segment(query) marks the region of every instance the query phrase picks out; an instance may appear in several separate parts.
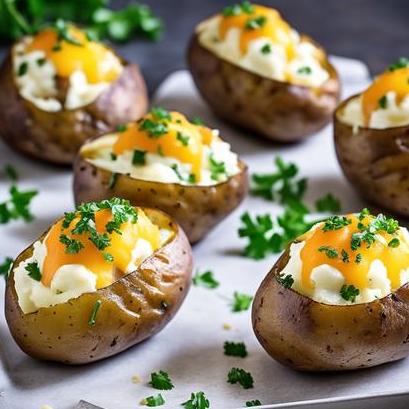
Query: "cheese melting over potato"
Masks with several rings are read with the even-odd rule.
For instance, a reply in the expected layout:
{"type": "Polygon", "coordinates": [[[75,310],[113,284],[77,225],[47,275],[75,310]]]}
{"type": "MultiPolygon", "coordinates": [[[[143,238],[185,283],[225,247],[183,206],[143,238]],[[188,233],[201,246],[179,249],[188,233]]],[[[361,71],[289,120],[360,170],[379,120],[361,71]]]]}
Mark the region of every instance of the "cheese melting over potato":
{"type": "Polygon", "coordinates": [[[110,49],[99,43],[89,40],[82,31],[73,26],[67,26],[66,31],[74,43],[69,42],[59,36],[55,29],[45,29],[34,37],[26,37],[13,47],[13,67],[16,83],[22,96],[44,111],[57,112],[63,109],[75,109],[91,103],[109,87],[110,83],[118,78],[123,68],[121,62],[110,49]],[[58,96],[57,77],[68,80],[67,93],[63,102],[58,96]]]}
{"type": "MultiPolygon", "coordinates": [[[[375,242],[369,246],[365,241],[355,250],[351,249],[352,234],[359,232],[358,225],[359,221],[357,215],[350,215],[346,217],[351,220],[350,224],[340,229],[328,231],[323,230],[323,222],[317,225],[290,246],[290,255],[288,263],[281,272],[281,277],[291,276],[294,281],[291,288],[300,293],[318,302],[333,305],[341,305],[357,303],[366,303],[387,296],[409,281],[409,234],[406,228],[399,227],[393,235],[380,231],[375,234],[375,242]],[[355,291],[355,295],[345,298],[348,294],[347,287],[355,291]],[[400,242],[396,247],[389,245],[394,238],[400,242]]],[[[367,216],[366,221],[375,220],[367,216]]]]}
{"type": "Polygon", "coordinates": [[[264,77],[311,87],[319,87],[329,79],[329,74],[322,64],[325,58],[324,53],[312,43],[304,40],[280,15],[276,10],[258,5],[251,5],[249,9],[241,9],[236,5],[236,14],[230,15],[218,15],[205,21],[198,26],[197,30],[200,44],[221,58],[241,67],[264,77]]]}
{"type": "Polygon", "coordinates": [[[83,146],[80,153],[86,160],[98,167],[115,173],[128,174],[131,178],[167,183],[174,183],[190,185],[212,185],[226,181],[230,177],[240,172],[237,155],[231,151],[230,145],[219,138],[217,130],[212,130],[202,125],[197,125],[190,122],[181,113],[155,109],[138,122],[128,124],[122,132],[103,136],[83,146]]]}

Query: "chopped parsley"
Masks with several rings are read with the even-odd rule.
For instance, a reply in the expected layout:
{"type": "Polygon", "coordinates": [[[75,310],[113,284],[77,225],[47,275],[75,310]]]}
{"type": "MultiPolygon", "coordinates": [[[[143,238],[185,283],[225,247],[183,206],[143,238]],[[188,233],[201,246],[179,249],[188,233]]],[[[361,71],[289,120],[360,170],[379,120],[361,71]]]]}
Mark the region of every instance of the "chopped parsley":
{"type": "Polygon", "coordinates": [[[127,125],[125,124],[118,124],[116,127],[116,131],[121,133],[126,131],[127,129],[127,125]]]}
{"type": "Polygon", "coordinates": [[[210,403],[203,391],[200,391],[196,393],[191,393],[191,396],[189,400],[181,404],[185,409],[206,409],[210,408],[210,403]]]}
{"type": "Polygon", "coordinates": [[[5,224],[12,220],[16,220],[21,219],[27,222],[31,222],[34,218],[30,211],[29,207],[33,198],[39,193],[35,190],[24,191],[20,191],[16,185],[12,185],[9,190],[10,198],[4,202],[0,203],[0,224],[5,224]]]}
{"type": "Polygon", "coordinates": [[[46,59],[44,58],[40,58],[36,60],[37,65],[40,67],[44,65],[45,65],[46,61],[46,59]]]}
{"type": "Polygon", "coordinates": [[[344,216],[332,216],[325,220],[324,225],[322,229],[324,232],[342,229],[343,228],[351,224],[352,223],[351,219],[348,218],[344,216]]]}
{"type": "Polygon", "coordinates": [[[231,356],[244,358],[248,355],[246,347],[244,343],[242,342],[234,343],[236,342],[230,342],[226,341],[224,344],[224,354],[227,356],[231,356]]]}
{"type": "Polygon", "coordinates": [[[203,120],[199,117],[195,116],[197,117],[194,117],[191,121],[191,123],[198,126],[202,126],[203,124],[203,120]]]}
{"type": "Polygon", "coordinates": [[[18,173],[16,169],[12,165],[8,164],[7,163],[4,167],[4,172],[7,177],[13,182],[16,182],[18,179],[18,173]]]}
{"type": "Polygon", "coordinates": [[[151,396],[147,397],[141,401],[141,404],[150,407],[156,407],[165,404],[165,401],[162,395],[160,394],[159,394],[155,396],[151,396]]]}
{"type": "Polygon", "coordinates": [[[262,404],[260,400],[256,399],[255,400],[247,401],[246,403],[246,407],[252,407],[261,406],[262,404]]]}
{"type": "Polygon", "coordinates": [[[115,187],[119,174],[115,172],[112,172],[108,181],[108,189],[113,189],[115,187]]]}
{"type": "Polygon", "coordinates": [[[362,261],[362,254],[360,253],[358,253],[355,258],[355,263],[358,264],[362,261]]]}
{"type": "Polygon", "coordinates": [[[79,252],[80,250],[84,248],[84,246],[81,241],[74,239],[70,239],[67,235],[63,234],[61,234],[59,238],[59,241],[66,246],[65,251],[66,253],[71,254],[75,254],[79,252]]]}
{"type": "Polygon", "coordinates": [[[318,249],[319,252],[324,252],[328,258],[334,259],[338,257],[338,253],[336,249],[332,247],[324,245],[325,246],[320,246],[318,249]]]}
{"type": "Polygon", "coordinates": [[[96,324],[96,320],[97,314],[101,306],[102,302],[101,300],[97,300],[94,305],[92,310],[91,313],[88,323],[89,326],[93,326],[96,324]]]}
{"type": "Polygon", "coordinates": [[[227,382],[233,384],[239,383],[237,384],[239,384],[245,389],[253,388],[254,383],[252,375],[248,372],[243,369],[239,368],[233,368],[229,371],[228,375],[227,382]]]}
{"type": "Polygon", "coordinates": [[[71,35],[69,28],[69,26],[63,19],[59,18],[55,23],[53,27],[55,30],[57,34],[58,40],[58,42],[64,41],[70,44],[77,46],[83,46],[83,45],[78,39],[71,35]]]}
{"type": "Polygon", "coordinates": [[[42,275],[39,266],[37,262],[30,262],[25,266],[25,270],[28,272],[28,276],[37,281],[41,281],[42,275]]]}
{"type": "Polygon", "coordinates": [[[26,62],[24,62],[19,65],[17,73],[18,76],[22,76],[26,74],[28,71],[28,63],[26,62]]]}
{"type": "Polygon", "coordinates": [[[108,253],[103,253],[103,258],[104,256],[105,261],[112,263],[114,260],[114,256],[113,258],[112,254],[108,253]]]}
{"type": "Polygon", "coordinates": [[[168,128],[166,124],[162,122],[160,122],[154,121],[148,118],[147,119],[143,119],[139,127],[139,129],[144,131],[148,133],[149,136],[153,138],[157,138],[162,136],[168,133],[168,128]]]}
{"type": "Polygon", "coordinates": [[[133,153],[132,160],[132,164],[135,165],[144,165],[146,162],[146,151],[138,150],[134,150],[133,153]]]}
{"type": "Polygon", "coordinates": [[[177,133],[176,137],[178,141],[180,141],[183,146],[187,146],[189,145],[190,137],[186,135],[184,135],[180,132],[177,132],[177,133]]]}
{"type": "Polygon", "coordinates": [[[284,274],[280,273],[275,275],[276,279],[283,287],[287,289],[291,288],[294,282],[292,275],[288,274],[284,276],[284,274]]]}
{"type": "Polygon", "coordinates": [[[385,95],[383,96],[378,100],[378,104],[381,109],[386,109],[388,104],[387,96],[385,95]]]}
{"type": "Polygon", "coordinates": [[[111,152],[110,155],[110,157],[112,161],[116,161],[117,159],[117,155],[115,153],[111,152]]]}
{"type": "Polygon", "coordinates": [[[351,285],[343,285],[340,291],[340,293],[343,299],[347,301],[355,302],[356,297],[359,295],[360,291],[355,286],[351,285]]]}
{"type": "Polygon", "coordinates": [[[174,386],[167,372],[160,370],[162,371],[151,373],[151,379],[150,384],[153,388],[161,390],[170,390],[174,388],[174,386]]]}
{"type": "Polygon", "coordinates": [[[309,75],[313,72],[312,71],[311,67],[307,66],[302,66],[304,67],[300,67],[297,71],[297,74],[304,75],[309,75]]]}
{"type": "Polygon", "coordinates": [[[252,4],[248,1],[244,1],[240,4],[236,4],[231,6],[228,6],[224,8],[222,13],[224,17],[230,17],[240,15],[242,12],[247,14],[251,14],[254,12],[254,8],[252,4]]]}
{"type": "Polygon", "coordinates": [[[223,162],[219,162],[215,159],[213,154],[212,154],[210,155],[209,156],[209,163],[211,175],[211,179],[215,181],[220,181],[220,179],[227,176],[226,172],[225,163],[223,162]]]}
{"type": "Polygon", "coordinates": [[[220,283],[216,280],[212,271],[209,270],[202,273],[198,271],[197,271],[192,280],[194,285],[200,287],[202,287],[210,289],[214,289],[218,287],[219,287],[220,283]]]}
{"type": "Polygon", "coordinates": [[[394,238],[389,241],[388,246],[394,248],[398,247],[400,244],[400,240],[398,238],[394,238]]]}
{"type": "Polygon", "coordinates": [[[231,308],[232,312],[240,312],[248,310],[250,308],[253,298],[253,296],[242,293],[236,292],[234,292],[233,297],[233,302],[232,300],[231,308]]]}
{"type": "Polygon", "coordinates": [[[341,204],[340,200],[330,193],[327,193],[327,194],[317,200],[315,203],[316,210],[319,212],[323,212],[338,213],[341,211],[341,204]]]}
{"type": "Polygon", "coordinates": [[[349,256],[347,252],[343,249],[341,251],[342,261],[345,263],[349,263],[350,259],[349,261],[349,256]]]}
{"type": "Polygon", "coordinates": [[[12,267],[13,263],[13,259],[9,257],[6,257],[4,261],[0,265],[0,275],[2,275],[7,279],[12,267]]]}
{"type": "Polygon", "coordinates": [[[165,120],[169,121],[172,119],[171,116],[170,112],[160,107],[153,107],[150,112],[156,119],[161,120],[165,120]]]}
{"type": "Polygon", "coordinates": [[[261,53],[267,55],[265,54],[270,54],[272,51],[271,44],[267,43],[263,45],[260,50],[261,50],[261,53]]]}
{"type": "Polygon", "coordinates": [[[405,68],[409,66],[409,59],[405,57],[400,57],[397,61],[389,66],[388,70],[390,71],[394,71],[398,69],[405,68]]]}
{"type": "Polygon", "coordinates": [[[250,30],[254,30],[262,28],[266,23],[267,22],[267,18],[264,16],[257,16],[259,17],[250,18],[246,21],[245,25],[245,29],[250,30]]]}

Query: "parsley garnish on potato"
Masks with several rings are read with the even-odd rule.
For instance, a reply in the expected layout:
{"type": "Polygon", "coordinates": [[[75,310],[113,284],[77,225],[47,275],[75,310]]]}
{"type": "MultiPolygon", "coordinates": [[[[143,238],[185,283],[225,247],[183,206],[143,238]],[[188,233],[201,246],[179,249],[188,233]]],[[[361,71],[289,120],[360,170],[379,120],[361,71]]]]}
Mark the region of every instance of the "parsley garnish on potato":
{"type": "Polygon", "coordinates": [[[248,1],[244,1],[240,4],[233,4],[235,5],[225,7],[222,12],[223,16],[228,17],[240,15],[242,12],[247,14],[251,14],[254,12],[254,8],[252,4],[248,1]]]}
{"type": "Polygon", "coordinates": [[[191,395],[190,399],[185,402],[181,404],[185,409],[206,409],[210,408],[210,403],[205,394],[201,391],[195,393],[191,393],[191,395]]]}
{"type": "Polygon", "coordinates": [[[224,354],[227,356],[231,356],[244,358],[248,355],[246,347],[244,343],[242,342],[234,343],[236,342],[230,342],[226,341],[224,344],[224,354]]]}
{"type": "Polygon", "coordinates": [[[96,323],[97,314],[101,306],[102,302],[101,300],[97,300],[94,305],[92,310],[91,313],[88,323],[89,326],[94,326],[96,323]]]}
{"type": "Polygon", "coordinates": [[[33,279],[37,281],[41,281],[42,275],[39,266],[37,262],[30,262],[25,266],[25,270],[27,271],[29,276],[33,279]]]}
{"type": "Polygon", "coordinates": [[[211,179],[215,181],[219,181],[222,177],[226,176],[226,172],[225,163],[220,161],[220,162],[215,159],[213,154],[212,153],[209,157],[209,164],[211,175],[211,179]]]}
{"type": "Polygon", "coordinates": [[[344,299],[347,301],[355,302],[356,297],[360,294],[360,291],[355,286],[351,285],[343,285],[340,291],[340,293],[343,299],[344,299]]]}
{"type": "Polygon", "coordinates": [[[248,372],[243,369],[239,368],[232,368],[229,372],[227,382],[233,384],[239,383],[244,389],[254,388],[253,387],[254,383],[252,375],[248,372]]]}
{"type": "Polygon", "coordinates": [[[289,274],[285,275],[281,273],[275,275],[277,281],[285,288],[291,288],[294,283],[294,278],[289,274]]]}
{"type": "Polygon", "coordinates": [[[248,310],[251,305],[253,298],[251,295],[243,294],[245,293],[234,292],[233,296],[233,300],[231,305],[232,309],[232,312],[240,312],[248,310]]]}
{"type": "Polygon", "coordinates": [[[212,271],[209,270],[202,273],[198,271],[197,271],[192,280],[194,285],[200,287],[202,287],[210,289],[214,289],[218,287],[219,287],[220,283],[216,280],[212,271]]]}
{"type": "Polygon", "coordinates": [[[160,390],[170,390],[174,388],[174,386],[167,372],[160,370],[159,372],[155,372],[151,373],[151,378],[150,385],[154,388],[160,390]]]}

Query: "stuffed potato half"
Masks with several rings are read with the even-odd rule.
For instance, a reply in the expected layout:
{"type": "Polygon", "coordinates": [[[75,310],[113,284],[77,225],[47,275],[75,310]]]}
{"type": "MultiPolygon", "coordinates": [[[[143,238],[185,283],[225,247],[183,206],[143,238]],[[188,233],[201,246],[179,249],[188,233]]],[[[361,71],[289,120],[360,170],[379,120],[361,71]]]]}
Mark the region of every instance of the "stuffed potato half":
{"type": "Polygon", "coordinates": [[[0,85],[2,92],[0,99],[0,134],[9,145],[16,150],[37,159],[57,164],[71,164],[83,142],[90,137],[114,129],[116,125],[127,121],[136,120],[146,112],[148,100],[145,83],[137,65],[124,61],[106,46],[88,38],[84,32],[73,26],[60,22],[57,26],[45,29],[32,37],[25,37],[14,45],[2,65],[0,72],[0,85]]]}
{"type": "Polygon", "coordinates": [[[320,130],[330,121],[339,99],[340,87],[337,73],[328,60],[324,50],[309,38],[299,34],[273,9],[243,2],[241,6],[237,5],[225,9],[222,13],[207,20],[198,25],[191,39],[187,55],[188,65],[196,85],[204,98],[217,115],[236,125],[255,132],[275,141],[292,143],[320,130]]]}
{"type": "Polygon", "coordinates": [[[170,112],[160,108],[153,108],[151,112],[136,123],[130,123],[116,132],[98,138],[84,145],[74,166],[74,194],[76,203],[107,198],[114,196],[126,198],[136,205],[158,208],[171,215],[182,227],[191,243],[199,242],[209,230],[236,208],[245,196],[248,190],[247,166],[231,150],[230,145],[221,139],[217,130],[212,130],[198,123],[191,122],[183,115],[177,112],[170,112]]]}
{"type": "Polygon", "coordinates": [[[388,70],[376,78],[372,84],[362,93],[351,97],[342,103],[337,109],[334,121],[334,136],[337,156],[342,169],[347,178],[361,196],[380,207],[405,217],[409,216],[409,178],[408,167],[409,155],[408,150],[409,142],[408,138],[409,132],[409,67],[407,59],[401,59],[396,63],[390,66],[388,70]]]}
{"type": "Polygon", "coordinates": [[[118,353],[159,332],[172,318],[178,310],[189,288],[192,265],[191,249],[183,231],[166,215],[158,210],[134,208],[125,201],[117,199],[96,203],[89,203],[79,208],[72,218],[66,214],[65,218],[58,221],[41,237],[16,258],[7,282],[5,304],[5,314],[10,331],[16,342],[24,352],[35,358],[73,364],[82,364],[102,359],[118,353]],[[92,227],[94,221],[97,230],[78,233],[86,218],[92,227]]]}
{"type": "Polygon", "coordinates": [[[253,327],[258,340],[271,357],[283,364],[302,371],[340,371],[374,366],[406,357],[409,353],[409,248],[408,233],[405,228],[399,228],[397,222],[379,215],[375,218],[364,212],[359,215],[337,216],[317,226],[295,241],[279,259],[262,283],[255,297],[252,314],[253,327]]]}

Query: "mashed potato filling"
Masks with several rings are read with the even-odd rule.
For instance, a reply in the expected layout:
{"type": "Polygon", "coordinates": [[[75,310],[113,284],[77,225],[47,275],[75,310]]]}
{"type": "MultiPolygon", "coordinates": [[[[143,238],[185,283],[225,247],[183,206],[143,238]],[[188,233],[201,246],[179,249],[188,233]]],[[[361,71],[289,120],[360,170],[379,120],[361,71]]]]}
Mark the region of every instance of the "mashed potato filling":
{"type": "Polygon", "coordinates": [[[138,179],[166,183],[175,183],[189,185],[212,185],[226,181],[230,177],[240,172],[237,155],[231,151],[230,145],[219,138],[219,132],[200,125],[192,124],[181,114],[160,109],[160,113],[169,119],[158,119],[158,112],[154,110],[137,124],[128,124],[127,129],[115,134],[105,135],[83,146],[80,153],[86,160],[99,168],[105,169],[115,173],[128,175],[133,178],[138,179]],[[163,133],[159,135],[150,134],[156,129],[162,129],[163,133]],[[149,124],[151,130],[142,128],[148,128],[143,124],[149,124]]]}
{"type": "Polygon", "coordinates": [[[333,231],[322,232],[324,224],[320,223],[298,241],[291,244],[288,264],[281,272],[280,277],[290,276],[293,281],[291,288],[300,293],[318,302],[333,305],[341,305],[365,303],[387,296],[409,281],[409,234],[406,228],[400,227],[391,235],[382,231],[374,233],[375,241],[368,247],[368,242],[362,242],[356,250],[352,251],[350,245],[352,237],[351,231],[357,232],[350,229],[354,222],[353,216],[351,224],[333,231]],[[320,238],[326,237],[329,232],[328,240],[321,242],[317,239],[317,233],[320,238]],[[338,236],[336,241],[331,240],[331,236],[338,236]]]}
{"type": "MultiPolygon", "coordinates": [[[[62,303],[88,292],[93,292],[110,284],[120,277],[136,270],[141,263],[169,240],[172,234],[170,230],[160,228],[150,222],[140,209],[137,216],[142,220],[131,226],[127,224],[121,227],[121,234],[114,233],[110,234],[111,243],[103,253],[93,247],[88,238],[83,241],[84,247],[76,253],[69,253],[61,241],[61,230],[58,223],[52,227],[43,240],[34,243],[32,256],[20,263],[14,270],[14,281],[20,307],[24,313],[31,313],[43,307],[47,307],[62,303]],[[104,260],[105,254],[109,254],[112,259],[104,260]],[[104,257],[99,257],[100,253],[104,257]]],[[[99,220],[96,219],[98,229],[99,220]]]]}
{"type": "Polygon", "coordinates": [[[323,66],[322,62],[325,57],[322,51],[312,43],[305,40],[283,20],[276,10],[256,5],[249,5],[249,9],[236,6],[236,14],[226,13],[210,18],[199,25],[197,29],[200,44],[221,58],[247,70],[267,78],[313,87],[319,87],[329,79],[329,73],[323,66]]]}
{"type": "Polygon", "coordinates": [[[27,37],[15,45],[12,50],[14,77],[22,97],[31,102],[43,111],[52,112],[57,112],[63,109],[76,109],[91,103],[109,87],[111,82],[118,78],[123,69],[122,64],[112,51],[100,44],[87,39],[84,33],[74,27],[66,28],[75,41],[79,41],[77,45],[58,38],[58,33],[51,29],[46,29],[34,37],[27,37]],[[57,82],[57,77],[67,79],[68,83],[64,100],[60,98],[57,82]]]}

